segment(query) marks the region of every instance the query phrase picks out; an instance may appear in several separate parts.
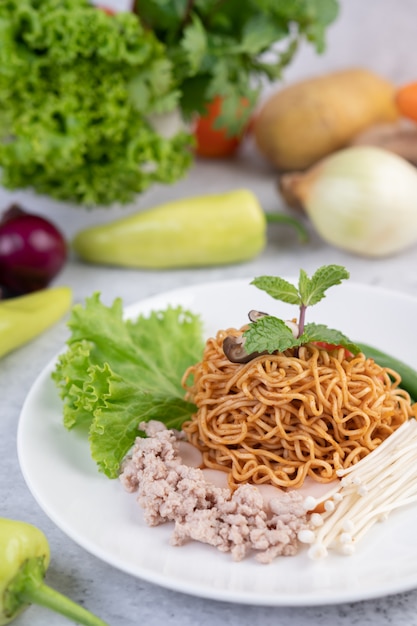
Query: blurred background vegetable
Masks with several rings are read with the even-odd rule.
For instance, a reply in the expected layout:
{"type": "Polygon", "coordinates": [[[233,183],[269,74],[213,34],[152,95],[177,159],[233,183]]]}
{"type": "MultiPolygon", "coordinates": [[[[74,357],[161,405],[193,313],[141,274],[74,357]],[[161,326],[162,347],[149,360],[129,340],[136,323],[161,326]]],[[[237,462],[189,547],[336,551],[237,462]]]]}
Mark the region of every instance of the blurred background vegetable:
{"type": "Polygon", "coordinates": [[[389,82],[365,68],[353,68],[318,76],[295,83],[272,94],[264,103],[254,121],[253,128],[256,144],[260,152],[276,167],[282,171],[288,171],[308,168],[320,159],[345,146],[359,133],[373,124],[392,121],[398,118],[399,114],[394,101],[395,89],[389,82]]]}
{"type": "Polygon", "coordinates": [[[215,123],[216,129],[223,128],[228,136],[240,135],[256,103],[263,81],[275,81],[291,61],[301,41],[309,41],[319,53],[323,51],[326,27],[337,17],[338,0],[299,0],[293,3],[278,3],[274,0],[253,1],[183,0],[144,0],[134,3],[133,12],[110,13],[92,6],[87,0],[11,0],[0,3],[1,42],[0,51],[0,161],[3,185],[10,188],[32,187],[38,192],[92,206],[128,202],[155,183],[173,183],[183,176],[192,163],[192,135],[181,129],[165,138],[150,119],[178,109],[185,120],[193,123],[198,115],[205,115],[208,107],[219,96],[221,104],[215,123]],[[239,108],[243,97],[249,106],[239,108]]]}
{"type": "Polygon", "coordinates": [[[303,207],[317,231],[326,242],[349,252],[367,257],[381,257],[400,252],[417,241],[417,169],[401,157],[378,147],[357,146],[338,151],[320,161],[306,172],[282,174],[279,182],[280,190],[289,205],[303,207]]]}
{"type": "Polygon", "coordinates": [[[88,0],[11,0],[0,4],[1,40],[0,53],[0,165],[2,169],[2,184],[9,188],[32,187],[39,192],[89,205],[104,205],[131,200],[134,194],[143,191],[154,183],[172,183],[185,174],[191,163],[190,135],[181,131],[169,138],[162,137],[147,119],[152,114],[163,114],[176,108],[180,95],[173,76],[173,68],[162,43],[158,41],[152,32],[142,27],[137,16],[130,13],[121,13],[111,16],[89,4],[88,0]]]}
{"type": "MultiPolygon", "coordinates": [[[[207,104],[207,114],[198,116],[195,122],[193,131],[196,142],[195,149],[196,154],[203,157],[214,158],[228,157],[234,155],[239,146],[245,134],[246,128],[243,128],[235,134],[229,134],[225,128],[217,128],[217,121],[221,113],[222,104],[223,100],[218,95],[211,103],[207,104]]],[[[243,114],[241,113],[250,105],[246,98],[240,102],[239,110],[236,111],[236,118],[243,114]]],[[[250,125],[248,120],[247,125],[250,125]]]]}
{"type": "Polygon", "coordinates": [[[0,357],[34,339],[64,316],[71,306],[72,298],[72,290],[64,285],[41,290],[24,295],[0,301],[0,357]]]}
{"type": "Polygon", "coordinates": [[[301,42],[310,42],[319,53],[325,49],[325,31],[338,15],[338,0],[299,0],[290,3],[265,0],[258,2],[251,0],[229,0],[222,2],[215,0],[177,0],[171,3],[164,0],[134,0],[133,9],[147,28],[151,29],[158,39],[166,45],[168,58],[173,62],[180,90],[180,106],[186,118],[191,119],[197,114],[205,116],[207,108],[217,97],[221,97],[221,106],[214,126],[216,130],[222,129],[228,136],[240,135],[247,123],[257,100],[264,81],[275,81],[281,78],[283,69],[291,62],[301,42]],[[247,100],[248,106],[242,110],[241,105],[242,97],[247,100]]]}
{"type": "Polygon", "coordinates": [[[372,126],[355,136],[349,145],[365,145],[379,147],[385,149],[398,155],[407,160],[415,166],[417,166],[417,126],[395,122],[390,124],[377,124],[372,126]]]}
{"type": "Polygon", "coordinates": [[[417,123],[417,82],[413,82],[402,86],[397,90],[396,95],[396,103],[401,114],[405,117],[417,123]]]}
{"type": "Polygon", "coordinates": [[[67,246],[64,236],[57,227],[48,220],[40,216],[25,211],[17,205],[13,205],[4,212],[0,222],[0,287],[4,289],[11,295],[23,294],[41,289],[47,286],[63,267],[67,259],[67,246]]]}
{"type": "Polygon", "coordinates": [[[112,222],[87,228],[77,233],[72,243],[72,247],[81,259],[91,263],[155,269],[182,267],[199,267],[243,262],[257,256],[265,247],[267,222],[280,222],[295,227],[301,239],[306,239],[306,231],[297,220],[288,215],[276,213],[264,213],[255,195],[247,189],[238,189],[226,193],[180,199],[129,216],[112,222]]]}

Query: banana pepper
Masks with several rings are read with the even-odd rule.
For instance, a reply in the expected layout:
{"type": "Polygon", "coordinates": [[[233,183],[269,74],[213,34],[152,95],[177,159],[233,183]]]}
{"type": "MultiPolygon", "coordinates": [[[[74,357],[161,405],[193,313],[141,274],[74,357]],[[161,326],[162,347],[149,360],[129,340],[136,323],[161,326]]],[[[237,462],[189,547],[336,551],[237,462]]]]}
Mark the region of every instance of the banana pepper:
{"type": "Polygon", "coordinates": [[[140,268],[157,269],[219,265],[246,261],[258,255],[265,247],[267,222],[281,222],[289,224],[297,229],[301,237],[305,239],[305,231],[299,222],[290,216],[274,213],[264,213],[255,195],[245,188],[221,194],[194,197],[172,201],[109,223],[90,227],[78,232],[72,242],[73,248],[80,258],[91,263],[140,268]]]}
{"type": "Polygon", "coordinates": [[[70,288],[64,286],[45,289],[21,296],[0,301],[0,357],[24,344],[37,336],[57,321],[69,310],[72,299],[72,292],[70,288]]]}
{"type": "Polygon", "coordinates": [[[67,617],[75,622],[88,626],[109,626],[105,622],[68,598],[53,589],[44,583],[44,579],[50,560],[50,551],[47,539],[43,532],[31,524],[21,521],[0,518],[0,626],[7,624],[20,614],[25,608],[34,603],[44,606],[67,617]]]}

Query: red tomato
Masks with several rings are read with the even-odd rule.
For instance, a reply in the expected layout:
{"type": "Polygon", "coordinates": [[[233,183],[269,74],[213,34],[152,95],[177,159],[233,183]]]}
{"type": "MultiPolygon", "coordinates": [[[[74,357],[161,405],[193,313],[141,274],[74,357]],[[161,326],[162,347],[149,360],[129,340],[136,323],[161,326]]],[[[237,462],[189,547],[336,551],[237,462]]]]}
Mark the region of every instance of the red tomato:
{"type": "MultiPolygon", "coordinates": [[[[195,127],[194,134],[196,141],[196,146],[195,151],[200,156],[214,158],[228,157],[234,154],[242,141],[245,131],[244,129],[238,136],[229,136],[226,130],[214,128],[214,124],[219,115],[221,108],[222,98],[218,96],[207,106],[207,115],[198,117],[195,127]]],[[[242,105],[247,106],[248,102],[242,99],[242,105]]]]}

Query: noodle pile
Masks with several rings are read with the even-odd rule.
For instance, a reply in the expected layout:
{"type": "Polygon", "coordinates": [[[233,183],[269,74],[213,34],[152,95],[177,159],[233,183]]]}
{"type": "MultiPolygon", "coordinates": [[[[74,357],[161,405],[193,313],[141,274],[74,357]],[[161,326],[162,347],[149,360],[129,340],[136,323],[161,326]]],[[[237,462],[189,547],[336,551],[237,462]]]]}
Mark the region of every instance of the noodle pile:
{"type": "Polygon", "coordinates": [[[300,488],[307,475],[320,482],[330,482],[336,478],[336,470],[355,464],[373,450],[411,416],[417,417],[417,404],[412,405],[408,393],[399,388],[400,376],[393,370],[381,367],[362,354],[346,358],[344,349],[324,350],[310,344],[281,353],[259,356],[245,364],[232,363],[224,354],[222,344],[226,335],[241,336],[242,330],[230,329],[207,341],[202,361],[188,369],[183,379],[187,399],[196,404],[198,411],[182,426],[189,441],[202,451],[204,466],[229,472],[229,484],[232,489],[244,482],[273,484],[280,487],[300,488]]]}

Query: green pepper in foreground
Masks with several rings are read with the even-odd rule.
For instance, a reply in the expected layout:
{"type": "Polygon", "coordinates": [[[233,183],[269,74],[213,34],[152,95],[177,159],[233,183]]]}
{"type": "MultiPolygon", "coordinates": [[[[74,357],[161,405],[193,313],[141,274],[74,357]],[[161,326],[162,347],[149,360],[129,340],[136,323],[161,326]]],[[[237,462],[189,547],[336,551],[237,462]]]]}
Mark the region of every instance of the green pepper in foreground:
{"type": "Polygon", "coordinates": [[[30,293],[25,295],[0,301],[0,357],[21,346],[36,337],[56,322],[69,310],[72,300],[72,292],[69,287],[61,286],[62,287],[49,288],[30,293]]]}
{"type": "Polygon", "coordinates": [[[46,537],[38,528],[26,522],[0,518],[0,626],[7,624],[20,614],[28,605],[35,603],[51,609],[80,624],[87,626],[108,626],[105,622],[68,598],[46,585],[43,581],[50,559],[50,551],[46,537]]]}
{"type": "Polygon", "coordinates": [[[73,249],[84,260],[91,263],[153,269],[206,266],[243,262],[257,256],[266,245],[266,226],[268,221],[286,223],[296,227],[301,238],[306,239],[305,231],[299,222],[290,216],[275,213],[265,214],[255,196],[250,190],[240,189],[221,194],[202,196],[176,200],[107,224],[90,227],[79,232],[72,242],[73,249]]]}

